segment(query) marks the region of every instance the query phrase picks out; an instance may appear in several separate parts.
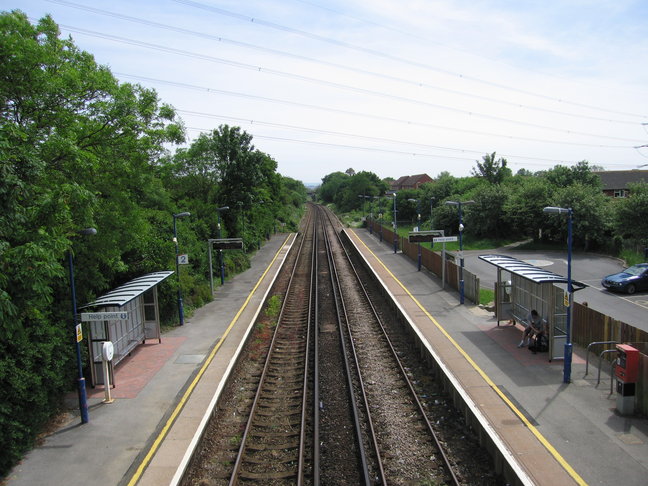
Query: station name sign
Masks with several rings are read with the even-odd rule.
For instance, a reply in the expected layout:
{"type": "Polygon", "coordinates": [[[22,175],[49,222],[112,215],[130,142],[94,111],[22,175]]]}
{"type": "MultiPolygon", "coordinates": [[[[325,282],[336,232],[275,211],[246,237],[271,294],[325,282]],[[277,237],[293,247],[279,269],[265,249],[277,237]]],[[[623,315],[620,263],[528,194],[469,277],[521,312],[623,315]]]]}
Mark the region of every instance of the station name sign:
{"type": "Polygon", "coordinates": [[[128,320],[128,312],[96,312],[94,313],[81,313],[81,319],[83,322],[96,321],[128,320]]]}
{"type": "Polygon", "coordinates": [[[225,238],[221,239],[210,239],[209,241],[213,244],[213,248],[217,250],[242,249],[243,249],[243,242],[241,238],[225,238]]]}
{"type": "Polygon", "coordinates": [[[412,243],[431,242],[436,241],[435,237],[443,237],[443,231],[439,230],[431,230],[429,231],[417,231],[409,233],[409,242],[412,243]]]}

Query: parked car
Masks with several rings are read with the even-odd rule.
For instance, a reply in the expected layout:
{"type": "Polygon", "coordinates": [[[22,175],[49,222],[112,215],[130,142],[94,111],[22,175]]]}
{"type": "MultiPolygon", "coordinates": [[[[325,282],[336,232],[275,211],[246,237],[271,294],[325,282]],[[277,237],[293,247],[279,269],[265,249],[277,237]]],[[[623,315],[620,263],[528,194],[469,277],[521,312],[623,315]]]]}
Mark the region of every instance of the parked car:
{"type": "Polygon", "coordinates": [[[602,286],[609,290],[622,291],[632,295],[639,290],[644,290],[648,289],[648,263],[640,263],[630,267],[621,272],[604,277],[602,281],[602,286]]]}

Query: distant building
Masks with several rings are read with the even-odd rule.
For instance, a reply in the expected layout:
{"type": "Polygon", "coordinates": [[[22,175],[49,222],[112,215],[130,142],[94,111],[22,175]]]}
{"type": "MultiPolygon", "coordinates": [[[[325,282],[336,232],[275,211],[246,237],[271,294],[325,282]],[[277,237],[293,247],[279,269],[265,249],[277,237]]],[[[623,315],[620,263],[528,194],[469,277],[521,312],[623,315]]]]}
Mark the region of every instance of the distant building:
{"type": "Polygon", "coordinates": [[[648,183],[648,170],[627,170],[623,171],[596,171],[592,173],[599,175],[602,182],[602,189],[605,194],[610,197],[619,198],[627,197],[629,194],[629,184],[640,182],[644,182],[648,183]]]}
{"type": "Polygon", "coordinates": [[[391,191],[396,191],[404,189],[418,189],[422,184],[426,183],[433,182],[433,179],[426,174],[418,174],[420,175],[403,176],[392,182],[390,187],[391,191]]]}

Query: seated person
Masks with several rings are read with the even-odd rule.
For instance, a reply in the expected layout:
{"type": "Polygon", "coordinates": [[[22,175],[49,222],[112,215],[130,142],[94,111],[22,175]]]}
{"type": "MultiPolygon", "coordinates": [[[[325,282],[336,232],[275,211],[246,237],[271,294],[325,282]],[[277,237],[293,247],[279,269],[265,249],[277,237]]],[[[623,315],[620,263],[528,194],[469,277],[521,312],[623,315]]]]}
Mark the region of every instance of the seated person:
{"type": "Polygon", "coordinates": [[[526,321],[527,325],[524,331],[522,339],[518,345],[518,347],[524,347],[528,345],[529,336],[531,333],[531,337],[540,335],[544,333],[544,328],[541,317],[535,309],[528,314],[526,321]]]}

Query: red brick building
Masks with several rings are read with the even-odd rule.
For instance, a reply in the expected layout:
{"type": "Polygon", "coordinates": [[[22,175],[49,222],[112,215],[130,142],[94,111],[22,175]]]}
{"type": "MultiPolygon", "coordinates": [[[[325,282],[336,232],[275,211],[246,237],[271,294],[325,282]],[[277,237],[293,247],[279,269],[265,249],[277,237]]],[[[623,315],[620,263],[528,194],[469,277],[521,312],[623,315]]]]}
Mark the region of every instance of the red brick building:
{"type": "Polygon", "coordinates": [[[422,184],[426,183],[433,182],[433,179],[426,174],[421,174],[417,175],[407,176],[402,176],[392,183],[390,188],[392,191],[396,191],[404,189],[418,189],[422,184]]]}

